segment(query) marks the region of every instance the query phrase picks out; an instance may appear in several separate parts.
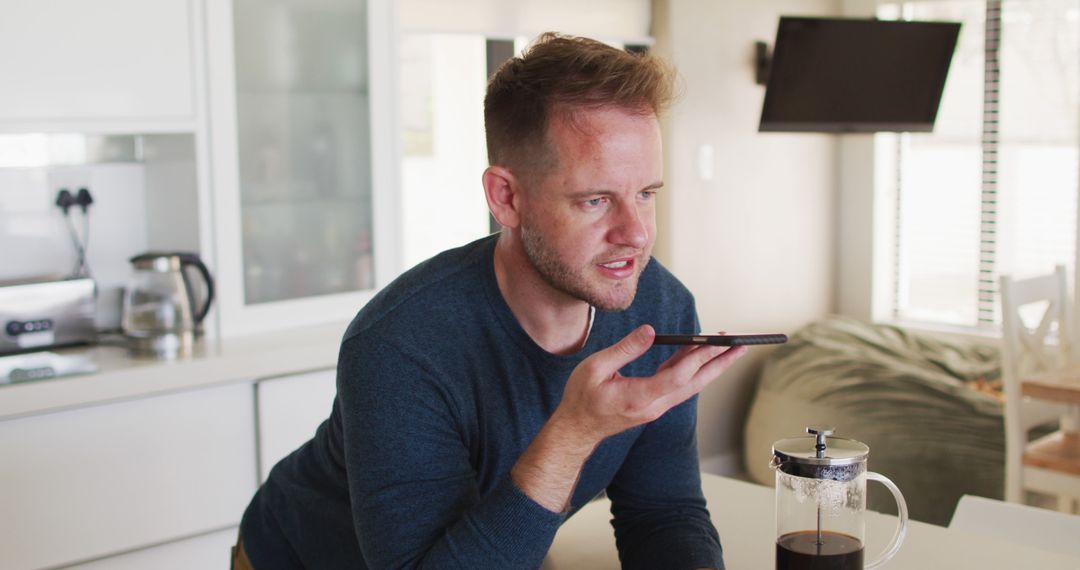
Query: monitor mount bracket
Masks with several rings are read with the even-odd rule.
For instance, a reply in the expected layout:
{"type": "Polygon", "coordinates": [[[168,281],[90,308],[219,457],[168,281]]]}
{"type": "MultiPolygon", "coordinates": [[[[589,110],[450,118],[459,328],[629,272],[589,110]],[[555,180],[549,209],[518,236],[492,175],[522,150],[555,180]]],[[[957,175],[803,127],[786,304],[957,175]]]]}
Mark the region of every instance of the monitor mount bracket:
{"type": "Polygon", "coordinates": [[[755,44],[755,82],[759,85],[765,86],[768,82],[772,59],[767,42],[762,41],[757,41],[755,44]]]}

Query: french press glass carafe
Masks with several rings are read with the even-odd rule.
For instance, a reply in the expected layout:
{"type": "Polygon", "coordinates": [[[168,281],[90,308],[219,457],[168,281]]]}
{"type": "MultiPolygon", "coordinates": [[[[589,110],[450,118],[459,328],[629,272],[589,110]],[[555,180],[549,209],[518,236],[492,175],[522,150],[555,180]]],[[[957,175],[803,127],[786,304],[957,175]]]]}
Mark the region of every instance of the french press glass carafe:
{"type": "Polygon", "coordinates": [[[776,570],[812,569],[849,570],[878,568],[896,554],[907,531],[907,507],[901,492],[887,477],[866,470],[869,447],[852,439],[830,437],[835,428],[822,426],[807,427],[808,436],[780,440],[774,443],[771,466],[776,472],[776,570]],[[881,483],[891,491],[899,507],[899,523],[891,543],[877,560],[864,566],[866,483],[867,479],[881,483]]]}

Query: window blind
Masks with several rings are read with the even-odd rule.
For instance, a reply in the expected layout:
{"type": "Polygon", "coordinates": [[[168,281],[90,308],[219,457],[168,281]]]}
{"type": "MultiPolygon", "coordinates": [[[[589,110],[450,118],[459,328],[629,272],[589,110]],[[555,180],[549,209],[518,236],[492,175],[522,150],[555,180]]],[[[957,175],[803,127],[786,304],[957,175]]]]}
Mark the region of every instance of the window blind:
{"type": "Polygon", "coordinates": [[[1001,0],[987,0],[984,33],[984,77],[981,148],[982,157],[981,168],[981,190],[977,308],[977,320],[980,325],[992,324],[995,319],[994,313],[996,294],[996,280],[995,263],[997,255],[998,179],[998,149],[1000,141],[999,118],[1001,14],[1001,0]]]}
{"type": "Polygon", "coordinates": [[[961,21],[963,26],[933,133],[899,134],[896,178],[893,309],[895,320],[994,328],[1000,322],[997,283],[1001,274],[1023,277],[1050,272],[1057,263],[1072,267],[1076,256],[1080,121],[1080,0],[932,0],[882,6],[879,17],[901,17],[919,20],[961,21]]]}

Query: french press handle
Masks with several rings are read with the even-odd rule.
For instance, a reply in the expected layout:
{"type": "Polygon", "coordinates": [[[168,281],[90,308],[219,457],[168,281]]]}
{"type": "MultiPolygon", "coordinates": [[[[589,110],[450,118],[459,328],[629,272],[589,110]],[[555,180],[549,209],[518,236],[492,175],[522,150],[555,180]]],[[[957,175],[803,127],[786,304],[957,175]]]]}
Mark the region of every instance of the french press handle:
{"type": "Polygon", "coordinates": [[[866,472],[867,481],[875,481],[885,486],[892,494],[898,506],[898,524],[890,542],[883,553],[873,562],[866,564],[865,570],[871,570],[881,566],[892,558],[898,551],[906,535],[908,523],[908,509],[902,494],[896,485],[888,478],[875,472],[866,472]]]}

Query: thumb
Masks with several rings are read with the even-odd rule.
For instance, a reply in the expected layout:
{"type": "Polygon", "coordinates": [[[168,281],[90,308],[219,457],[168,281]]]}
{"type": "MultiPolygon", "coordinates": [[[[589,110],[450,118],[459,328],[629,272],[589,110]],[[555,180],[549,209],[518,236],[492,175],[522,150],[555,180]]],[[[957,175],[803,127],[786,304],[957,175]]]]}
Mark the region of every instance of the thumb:
{"type": "Polygon", "coordinates": [[[655,337],[655,332],[651,325],[645,324],[637,328],[613,345],[595,354],[599,365],[613,373],[635,360],[642,355],[650,348],[655,337]]]}

